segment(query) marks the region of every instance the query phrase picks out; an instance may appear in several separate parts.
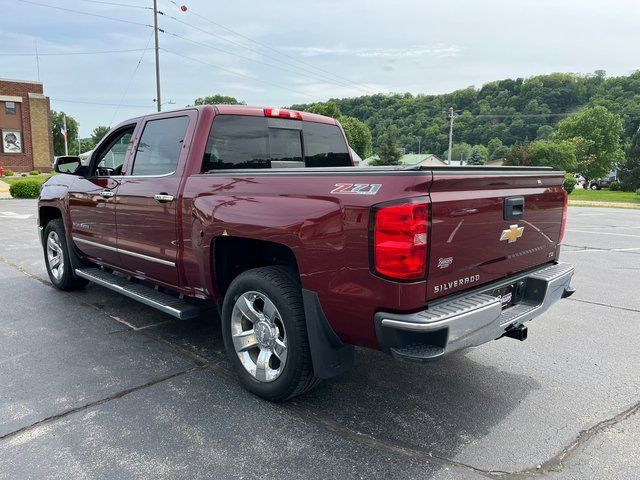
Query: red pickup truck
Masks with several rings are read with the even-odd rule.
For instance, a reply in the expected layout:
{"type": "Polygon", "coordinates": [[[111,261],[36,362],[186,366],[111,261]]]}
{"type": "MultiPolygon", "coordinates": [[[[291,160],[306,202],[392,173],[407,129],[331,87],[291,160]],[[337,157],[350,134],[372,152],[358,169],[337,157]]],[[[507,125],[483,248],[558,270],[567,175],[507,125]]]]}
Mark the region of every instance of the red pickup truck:
{"type": "Polygon", "coordinates": [[[45,182],[39,200],[39,224],[47,269],[54,286],[65,291],[94,282],[180,318],[193,318],[212,302],[219,304],[222,333],[230,362],[245,387],[265,399],[279,402],[304,392],[322,380],[345,372],[353,364],[354,346],[380,349],[400,359],[424,361],[505,336],[525,340],[528,330],[523,324],[546,310],[554,302],[572,293],[573,266],[557,262],[568,208],[562,173],[540,168],[448,167],[355,167],[343,131],[335,119],[291,110],[218,105],[198,107],[134,118],[117,126],[98,144],[86,165],[76,157],[61,157],[55,167],[59,174],[45,182]]]}

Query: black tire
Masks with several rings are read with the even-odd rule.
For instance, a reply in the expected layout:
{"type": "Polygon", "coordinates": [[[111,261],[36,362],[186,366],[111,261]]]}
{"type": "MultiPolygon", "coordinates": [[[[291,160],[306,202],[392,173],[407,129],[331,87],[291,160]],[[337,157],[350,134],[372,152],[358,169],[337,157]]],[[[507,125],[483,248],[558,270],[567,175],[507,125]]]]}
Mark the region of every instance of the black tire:
{"type": "Polygon", "coordinates": [[[61,290],[73,290],[81,288],[87,285],[88,281],[84,279],[75,276],[71,262],[66,237],[65,228],[62,219],[54,219],[47,224],[44,231],[43,243],[43,247],[46,267],[52,284],[57,288],[61,290]],[[60,272],[57,267],[51,265],[55,260],[50,258],[48,252],[50,236],[56,241],[60,248],[56,251],[58,256],[62,257],[62,268],[60,272]]]}
{"type": "Polygon", "coordinates": [[[245,272],[234,279],[225,295],[221,319],[223,339],[229,360],[244,387],[254,394],[268,401],[279,402],[292,398],[308,391],[320,383],[320,379],[314,376],[308,338],[300,284],[296,275],[289,268],[278,266],[253,269],[245,272]],[[271,381],[260,381],[245,368],[234,346],[232,335],[232,313],[237,300],[246,292],[257,292],[267,297],[276,307],[286,332],[287,348],[286,361],[278,377],[271,381]]]}

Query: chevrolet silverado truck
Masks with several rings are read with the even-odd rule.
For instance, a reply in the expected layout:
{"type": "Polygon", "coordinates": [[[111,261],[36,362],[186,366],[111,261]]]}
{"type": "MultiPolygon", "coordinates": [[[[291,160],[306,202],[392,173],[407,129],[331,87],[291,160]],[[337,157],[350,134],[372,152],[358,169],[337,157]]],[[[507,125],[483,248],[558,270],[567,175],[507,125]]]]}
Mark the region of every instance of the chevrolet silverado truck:
{"type": "Polygon", "coordinates": [[[113,128],[97,146],[86,165],[76,157],[63,157],[55,164],[56,174],[43,185],[39,200],[39,226],[46,265],[53,286],[65,291],[94,282],[181,319],[197,317],[217,305],[226,353],[243,386],[269,401],[282,401],[305,392],[321,381],[347,371],[354,361],[354,346],[378,349],[402,360],[425,361],[503,337],[526,339],[526,322],[546,311],[556,301],[571,294],[572,266],[558,261],[568,208],[563,173],[544,168],[504,167],[354,167],[344,133],[337,120],[305,112],[242,106],[208,105],[130,119],[113,128]]]}

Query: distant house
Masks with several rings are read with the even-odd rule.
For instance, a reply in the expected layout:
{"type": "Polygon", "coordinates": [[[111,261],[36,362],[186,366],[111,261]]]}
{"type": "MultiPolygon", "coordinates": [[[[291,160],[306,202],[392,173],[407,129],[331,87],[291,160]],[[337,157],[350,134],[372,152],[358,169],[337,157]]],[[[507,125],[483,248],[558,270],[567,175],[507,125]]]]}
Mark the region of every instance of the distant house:
{"type": "MultiPolygon", "coordinates": [[[[426,153],[428,154],[404,154],[399,160],[399,165],[410,166],[432,166],[445,165],[445,163],[435,155],[426,153]]],[[[376,154],[365,159],[363,162],[364,165],[370,165],[379,158],[376,154]]]]}

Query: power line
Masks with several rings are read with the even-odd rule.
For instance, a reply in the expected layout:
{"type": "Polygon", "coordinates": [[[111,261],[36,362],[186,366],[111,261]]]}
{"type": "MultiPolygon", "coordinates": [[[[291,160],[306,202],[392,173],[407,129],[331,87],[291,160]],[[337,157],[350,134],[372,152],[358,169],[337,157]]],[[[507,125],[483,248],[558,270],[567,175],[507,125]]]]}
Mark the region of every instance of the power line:
{"type": "Polygon", "coordinates": [[[132,74],[129,79],[125,89],[121,98],[117,106],[109,123],[109,127],[111,126],[124,100],[132,82],[140,66],[145,54],[148,49],[150,42],[154,32],[152,31],[143,50],[132,74]]]}
{"type": "Polygon", "coordinates": [[[136,8],[141,9],[152,10],[152,8],[139,5],[127,4],[112,2],[96,0],[81,0],[83,1],[96,4],[102,4],[106,5],[123,7],[136,8]]]}
{"type": "MultiPolygon", "coordinates": [[[[67,103],[83,104],[90,105],[109,106],[118,107],[118,104],[87,101],[73,100],[63,99],[50,97],[50,100],[58,102],[67,103]]],[[[136,105],[120,105],[120,107],[136,108],[145,109],[150,109],[152,106],[136,105]]]]}
{"type": "Polygon", "coordinates": [[[42,53],[0,53],[0,56],[65,56],[84,55],[105,54],[118,53],[139,52],[144,49],[124,49],[122,50],[112,50],[94,51],[74,52],[42,53]]]}
{"type": "MultiPolygon", "coordinates": [[[[284,68],[280,65],[277,65],[241,55],[231,51],[209,44],[190,39],[181,35],[164,30],[162,30],[163,33],[180,39],[187,42],[204,47],[232,56],[245,60],[267,66],[268,67],[306,77],[317,81],[317,78],[307,74],[292,69],[284,68]]],[[[339,85],[343,87],[347,85],[339,85]]]]}
{"type": "MultiPolygon", "coordinates": [[[[283,60],[259,51],[220,35],[215,34],[209,31],[179,19],[174,16],[159,11],[158,13],[180,24],[196,30],[200,32],[223,41],[253,52],[257,54],[285,64],[297,69],[296,73],[303,71],[313,75],[313,78],[319,79],[326,82],[326,81],[345,88],[355,89],[370,94],[375,91],[357,86],[352,86],[347,83],[336,80],[336,78],[314,72],[308,69],[303,68],[298,65],[283,60]]],[[[348,81],[350,83],[354,82],[348,81]]]]}
{"type": "Polygon", "coordinates": [[[167,49],[163,47],[159,48],[166,52],[184,59],[189,60],[209,66],[213,67],[220,70],[227,72],[234,75],[246,78],[262,83],[266,84],[304,96],[308,96],[308,94],[294,90],[289,87],[273,82],[241,73],[230,69],[223,66],[208,62],[195,58],[184,55],[167,49]]]}
{"type": "MultiPolygon", "coordinates": [[[[210,19],[196,12],[189,8],[188,12],[197,17],[200,18],[213,25],[223,29],[233,34],[259,46],[274,52],[282,56],[290,59],[294,61],[330,75],[332,79],[337,78],[355,86],[360,90],[369,92],[370,93],[379,93],[374,90],[364,85],[361,85],[349,79],[342,77],[340,77],[334,73],[316,66],[307,62],[298,59],[264,43],[254,39],[210,19]]],[[[173,0],[167,0],[172,4],[180,8],[181,6],[173,0]]],[[[249,48],[245,46],[241,46],[244,48],[249,48]]]]}
{"type": "Polygon", "coordinates": [[[106,19],[113,21],[136,25],[140,26],[151,27],[152,29],[152,25],[142,23],[123,19],[108,16],[87,12],[80,11],[72,9],[46,4],[41,3],[28,0],[17,0],[17,1],[38,6],[46,7],[63,11],[77,14],[95,17],[106,19]]]}

